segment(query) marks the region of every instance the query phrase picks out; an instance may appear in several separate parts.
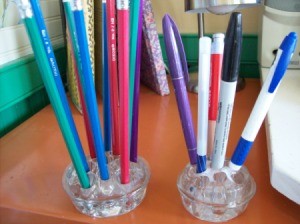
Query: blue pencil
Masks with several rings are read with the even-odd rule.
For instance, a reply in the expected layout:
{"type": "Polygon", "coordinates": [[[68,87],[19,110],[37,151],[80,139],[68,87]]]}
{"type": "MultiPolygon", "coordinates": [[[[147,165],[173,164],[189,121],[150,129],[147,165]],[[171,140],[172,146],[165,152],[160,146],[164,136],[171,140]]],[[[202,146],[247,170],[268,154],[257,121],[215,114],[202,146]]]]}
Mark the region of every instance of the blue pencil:
{"type": "Polygon", "coordinates": [[[100,173],[100,178],[103,180],[108,180],[109,176],[104,147],[100,125],[100,119],[99,121],[97,102],[94,83],[89,51],[88,46],[87,36],[84,19],[84,15],[82,7],[82,4],[80,0],[74,0],[74,5],[72,9],[74,16],[75,23],[80,55],[83,74],[79,74],[80,79],[82,86],[83,93],[87,108],[88,115],[93,135],[93,139],[95,146],[96,155],[100,173]]]}
{"type": "Polygon", "coordinates": [[[108,60],[107,31],[107,27],[106,20],[107,22],[106,7],[106,0],[102,0],[102,67],[102,90],[103,104],[103,108],[104,136],[104,144],[106,152],[111,150],[111,117],[110,98],[110,90],[108,67],[108,60]]]}
{"type": "Polygon", "coordinates": [[[50,40],[45,24],[39,2],[36,0],[30,0],[31,5],[33,13],[37,23],[43,44],[44,48],[47,53],[47,58],[51,68],[54,78],[65,112],[74,138],[81,158],[84,165],[85,170],[89,172],[89,168],[82,146],[76,128],[68,102],[62,82],[58,66],[55,57],[53,49],[50,40]]]}

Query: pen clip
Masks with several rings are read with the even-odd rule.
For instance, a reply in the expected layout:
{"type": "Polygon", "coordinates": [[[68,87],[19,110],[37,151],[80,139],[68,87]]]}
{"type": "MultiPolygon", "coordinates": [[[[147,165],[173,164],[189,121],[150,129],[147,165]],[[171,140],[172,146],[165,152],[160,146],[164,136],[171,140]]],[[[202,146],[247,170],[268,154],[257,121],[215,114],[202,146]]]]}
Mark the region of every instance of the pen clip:
{"type": "Polygon", "coordinates": [[[188,84],[189,80],[189,75],[185,52],[181,37],[180,35],[177,27],[173,20],[172,20],[169,16],[172,27],[172,29],[171,29],[174,35],[176,42],[177,47],[179,54],[180,59],[183,71],[184,78],[186,85],[188,84]]]}
{"type": "Polygon", "coordinates": [[[275,69],[273,77],[268,90],[269,93],[273,93],[276,89],[280,82],[289,64],[295,50],[297,41],[297,35],[295,32],[291,32],[288,36],[286,36],[281,45],[277,53],[278,55],[279,51],[281,54],[275,69]]]}

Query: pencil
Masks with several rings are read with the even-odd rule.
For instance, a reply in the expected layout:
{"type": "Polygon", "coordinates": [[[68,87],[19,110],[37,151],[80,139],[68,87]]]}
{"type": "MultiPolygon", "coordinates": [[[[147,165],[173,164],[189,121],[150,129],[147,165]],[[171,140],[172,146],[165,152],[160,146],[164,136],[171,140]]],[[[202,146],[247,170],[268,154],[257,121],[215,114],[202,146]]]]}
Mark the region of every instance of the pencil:
{"type": "Polygon", "coordinates": [[[44,49],[47,54],[47,58],[48,62],[51,66],[52,74],[54,78],[58,92],[61,98],[63,104],[64,110],[67,116],[69,124],[80,154],[82,160],[86,171],[89,171],[88,163],[87,162],[76,128],[68,102],[62,82],[59,70],[51,43],[45,24],[41,9],[39,4],[37,0],[30,0],[31,5],[32,9],[39,31],[43,44],[44,49]]]}
{"type": "Polygon", "coordinates": [[[78,84],[79,94],[80,100],[82,107],[82,113],[83,115],[86,132],[88,143],[90,155],[91,159],[96,158],[95,148],[92,135],[91,126],[88,119],[86,104],[84,100],[82,89],[82,84],[81,86],[79,75],[78,73],[82,73],[82,69],[79,52],[75,26],[74,20],[71,8],[70,0],[63,0],[64,12],[65,12],[67,27],[68,25],[69,34],[71,42],[72,48],[73,53],[75,61],[75,74],[78,84]]]}
{"type": "Polygon", "coordinates": [[[82,160],[75,140],[70,126],[68,120],[67,114],[65,113],[64,106],[59,94],[52,72],[50,64],[48,62],[47,54],[43,46],[43,41],[39,32],[37,24],[33,16],[30,3],[27,1],[20,1],[19,7],[20,11],[20,15],[23,20],[34,54],[48,95],[56,117],[63,136],[72,161],[74,167],[81,185],[84,188],[89,188],[90,186],[89,179],[87,174],[82,160]]]}
{"type": "Polygon", "coordinates": [[[88,44],[83,12],[81,0],[74,0],[74,5],[72,9],[74,17],[75,24],[77,37],[78,41],[81,63],[83,74],[79,74],[82,86],[84,98],[87,106],[88,115],[93,135],[93,140],[95,147],[96,155],[100,173],[100,178],[103,180],[108,180],[109,176],[107,164],[102,136],[100,125],[100,121],[98,113],[97,101],[96,96],[91,64],[89,52],[88,48],[88,44]]]}
{"type": "Polygon", "coordinates": [[[130,47],[129,74],[130,83],[129,86],[130,95],[129,96],[129,101],[130,107],[129,105],[130,125],[130,131],[132,127],[133,107],[133,103],[135,83],[136,67],[137,48],[138,32],[139,18],[140,0],[131,0],[130,3],[130,47]]]}
{"type": "Polygon", "coordinates": [[[137,156],[138,146],[138,128],[139,106],[139,102],[140,80],[140,75],[141,55],[142,33],[142,24],[143,4],[143,0],[140,0],[139,10],[138,21],[137,42],[136,57],[135,70],[134,91],[133,98],[132,119],[131,133],[130,154],[130,161],[135,162],[137,162],[138,154],[137,156]]]}
{"type": "Polygon", "coordinates": [[[108,58],[109,78],[111,103],[112,119],[111,118],[112,126],[112,153],[115,155],[120,155],[120,142],[119,113],[119,91],[118,82],[117,59],[117,54],[116,23],[116,17],[115,0],[107,0],[106,7],[107,5],[107,26],[108,58]]]}
{"type": "Polygon", "coordinates": [[[118,63],[119,73],[120,107],[120,142],[121,150],[120,155],[121,167],[121,184],[128,184],[130,179],[129,174],[129,1],[125,0],[123,1],[117,1],[117,22],[118,26],[117,30],[118,34],[118,63]]]}

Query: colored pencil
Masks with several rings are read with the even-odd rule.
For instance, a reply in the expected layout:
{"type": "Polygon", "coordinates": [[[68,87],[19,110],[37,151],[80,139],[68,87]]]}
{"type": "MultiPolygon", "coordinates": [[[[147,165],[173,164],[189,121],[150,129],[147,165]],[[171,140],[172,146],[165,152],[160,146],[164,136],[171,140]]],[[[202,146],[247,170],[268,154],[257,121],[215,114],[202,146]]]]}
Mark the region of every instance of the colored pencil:
{"type": "Polygon", "coordinates": [[[129,174],[129,0],[117,0],[117,22],[118,26],[117,30],[118,36],[118,61],[120,97],[120,144],[121,148],[120,157],[121,179],[121,183],[125,184],[129,183],[130,179],[129,174]]]}
{"type": "Polygon", "coordinates": [[[97,101],[96,96],[91,64],[89,52],[88,48],[88,44],[86,31],[83,11],[82,4],[80,0],[74,0],[74,5],[72,8],[75,24],[77,37],[78,41],[81,63],[83,74],[79,74],[82,86],[84,98],[87,106],[88,115],[93,135],[93,140],[95,147],[96,155],[100,173],[100,178],[103,180],[108,180],[109,176],[103,141],[100,124],[100,121],[98,113],[97,101]]]}
{"type": "Polygon", "coordinates": [[[79,75],[78,73],[82,73],[82,69],[79,52],[75,26],[74,20],[71,8],[70,0],[63,0],[64,12],[65,12],[66,20],[69,32],[70,40],[72,48],[72,55],[74,56],[75,68],[75,74],[78,84],[78,86],[80,101],[82,108],[82,113],[83,115],[86,132],[88,143],[90,155],[91,159],[96,158],[95,148],[94,144],[91,130],[91,126],[89,122],[87,111],[86,104],[84,100],[82,89],[82,84],[81,86],[79,75]]]}
{"type": "Polygon", "coordinates": [[[71,129],[67,115],[65,112],[64,105],[62,101],[54,79],[52,71],[51,66],[48,62],[47,52],[45,50],[43,46],[43,41],[41,35],[40,35],[38,26],[32,12],[31,8],[31,4],[27,1],[20,1],[19,7],[20,9],[20,15],[23,20],[38,66],[47,92],[52,106],[59,125],[72,161],[74,167],[78,176],[80,183],[83,188],[90,188],[89,178],[87,174],[79,151],[71,129]]]}

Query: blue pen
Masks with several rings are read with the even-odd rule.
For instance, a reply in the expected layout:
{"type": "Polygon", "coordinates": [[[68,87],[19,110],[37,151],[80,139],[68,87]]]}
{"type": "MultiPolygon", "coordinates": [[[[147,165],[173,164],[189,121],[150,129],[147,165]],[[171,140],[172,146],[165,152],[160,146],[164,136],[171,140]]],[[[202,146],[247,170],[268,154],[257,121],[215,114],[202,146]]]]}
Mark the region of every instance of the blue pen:
{"type": "Polygon", "coordinates": [[[254,140],[266,115],[274,97],[280,83],[285,73],[290,61],[296,47],[297,39],[297,35],[295,32],[291,32],[288,36],[285,37],[278,50],[275,60],[263,85],[259,95],[256,101],[253,109],[248,120],[241,137],[237,145],[229,163],[229,167],[234,170],[239,170],[244,163],[249,152],[252,146],[254,140]]]}
{"type": "Polygon", "coordinates": [[[30,0],[30,1],[34,16],[36,20],[43,43],[44,48],[47,53],[47,58],[51,68],[54,77],[55,83],[63,105],[68,121],[80,155],[82,161],[85,169],[87,171],[89,171],[89,167],[82,147],[74,121],[72,117],[72,115],[66,96],[62,82],[58,66],[55,57],[53,49],[50,40],[45,24],[41,9],[39,4],[37,0],[30,0]]]}
{"type": "Polygon", "coordinates": [[[79,51],[81,62],[80,64],[82,67],[83,74],[79,73],[80,80],[82,85],[83,94],[87,107],[88,116],[92,131],[98,165],[99,166],[100,176],[102,180],[108,180],[109,176],[104,147],[100,125],[100,119],[99,121],[97,102],[91,64],[89,52],[88,47],[87,35],[85,25],[82,4],[80,0],[74,0],[73,2],[72,9],[74,16],[77,38],[78,39],[79,51]]]}
{"type": "Polygon", "coordinates": [[[106,0],[102,0],[102,66],[103,64],[102,71],[102,87],[103,107],[103,111],[104,133],[104,146],[106,151],[110,151],[111,149],[111,119],[110,98],[109,78],[108,67],[108,51],[107,34],[106,5],[106,0]]]}

